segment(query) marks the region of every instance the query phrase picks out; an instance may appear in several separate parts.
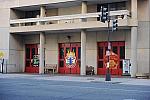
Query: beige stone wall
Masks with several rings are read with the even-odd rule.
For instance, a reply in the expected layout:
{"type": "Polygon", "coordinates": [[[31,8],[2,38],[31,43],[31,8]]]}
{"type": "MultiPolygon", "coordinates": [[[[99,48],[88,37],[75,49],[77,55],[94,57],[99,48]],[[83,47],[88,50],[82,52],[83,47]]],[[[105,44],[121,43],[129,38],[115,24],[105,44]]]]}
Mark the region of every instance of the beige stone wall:
{"type": "Polygon", "coordinates": [[[26,14],[22,11],[11,9],[10,10],[10,17],[11,21],[13,19],[19,19],[24,17],[25,15],[26,14]]]}
{"type": "MultiPolygon", "coordinates": [[[[96,13],[97,11],[97,5],[88,5],[88,11],[86,12],[91,13],[96,13]]],[[[87,21],[97,21],[97,18],[88,18],[87,21]]]]}
{"type": "Polygon", "coordinates": [[[23,54],[24,56],[23,47],[23,43],[22,36],[18,35],[12,35],[11,33],[10,38],[10,44],[9,42],[10,46],[9,59],[8,65],[6,66],[8,66],[7,69],[8,72],[23,72],[23,67],[24,61],[23,54]]]}
{"type": "Polygon", "coordinates": [[[149,18],[150,9],[149,8],[150,4],[149,6],[149,0],[138,0],[138,7],[137,5],[138,9],[138,21],[150,21],[149,18]]]}
{"type": "Polygon", "coordinates": [[[52,16],[58,16],[58,9],[56,8],[54,9],[47,9],[46,11],[46,15],[47,17],[52,16]]]}
{"type": "Polygon", "coordinates": [[[58,39],[57,41],[58,35],[56,34],[47,34],[44,36],[46,36],[45,51],[45,64],[58,64],[58,39]]]}

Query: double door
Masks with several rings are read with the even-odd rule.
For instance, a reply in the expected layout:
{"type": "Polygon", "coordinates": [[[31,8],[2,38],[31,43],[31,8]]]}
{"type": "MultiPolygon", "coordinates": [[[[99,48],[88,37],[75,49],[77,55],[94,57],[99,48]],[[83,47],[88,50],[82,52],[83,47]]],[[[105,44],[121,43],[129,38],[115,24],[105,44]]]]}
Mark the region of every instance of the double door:
{"type": "MultiPolygon", "coordinates": [[[[117,62],[119,62],[117,66],[118,67],[113,68],[110,68],[110,73],[113,75],[122,75],[122,62],[124,58],[125,60],[125,42],[123,41],[119,42],[111,42],[111,51],[116,54],[117,54],[119,59],[118,59],[119,61],[117,62]]],[[[97,64],[98,62],[97,66],[98,64],[97,73],[100,75],[105,75],[106,73],[106,65],[104,60],[105,54],[106,56],[106,51],[108,47],[108,43],[106,42],[99,42],[98,45],[98,59],[97,64]]]]}
{"type": "MultiPolygon", "coordinates": [[[[59,73],[64,74],[80,74],[80,64],[81,52],[81,48],[80,43],[60,43],[59,46],[59,55],[58,59],[59,57],[58,61],[59,63],[59,67],[58,69],[59,73]],[[69,58],[67,58],[70,52],[72,52],[74,57],[74,62],[72,63],[68,66],[66,60],[67,62],[69,58]]],[[[69,61],[70,63],[70,60],[69,61]]]]}
{"type": "Polygon", "coordinates": [[[25,72],[32,73],[38,73],[39,71],[39,66],[38,51],[38,45],[36,44],[26,44],[25,47],[25,72]]]}

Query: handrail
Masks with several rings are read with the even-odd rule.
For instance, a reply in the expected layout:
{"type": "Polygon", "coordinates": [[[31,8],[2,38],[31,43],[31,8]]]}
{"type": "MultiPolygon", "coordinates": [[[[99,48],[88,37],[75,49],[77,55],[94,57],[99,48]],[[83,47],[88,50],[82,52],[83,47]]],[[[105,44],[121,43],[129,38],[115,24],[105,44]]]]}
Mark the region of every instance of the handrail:
{"type": "MultiPolygon", "coordinates": [[[[52,21],[67,20],[76,19],[91,18],[95,18],[100,16],[101,14],[101,12],[95,12],[97,13],[93,13],[81,14],[77,14],[69,15],[55,16],[48,17],[34,18],[20,19],[18,19],[10,20],[10,24],[15,24],[24,23],[37,22],[52,21]]],[[[110,11],[110,16],[121,15],[129,15],[129,11],[127,10],[119,10],[117,11],[110,11]]]]}

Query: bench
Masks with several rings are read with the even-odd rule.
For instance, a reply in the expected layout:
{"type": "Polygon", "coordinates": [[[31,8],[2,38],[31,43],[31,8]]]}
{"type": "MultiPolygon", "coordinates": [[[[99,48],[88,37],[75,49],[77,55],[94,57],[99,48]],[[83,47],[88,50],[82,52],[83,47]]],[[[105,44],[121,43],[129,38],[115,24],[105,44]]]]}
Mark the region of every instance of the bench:
{"type": "Polygon", "coordinates": [[[86,66],[86,75],[94,75],[95,74],[94,71],[94,67],[90,66],[86,66]]]}
{"type": "Polygon", "coordinates": [[[137,73],[136,76],[136,78],[150,78],[150,74],[148,73],[137,73]]]}
{"type": "Polygon", "coordinates": [[[57,64],[46,64],[44,68],[44,73],[49,73],[51,70],[53,74],[56,73],[57,73],[57,64]]]}

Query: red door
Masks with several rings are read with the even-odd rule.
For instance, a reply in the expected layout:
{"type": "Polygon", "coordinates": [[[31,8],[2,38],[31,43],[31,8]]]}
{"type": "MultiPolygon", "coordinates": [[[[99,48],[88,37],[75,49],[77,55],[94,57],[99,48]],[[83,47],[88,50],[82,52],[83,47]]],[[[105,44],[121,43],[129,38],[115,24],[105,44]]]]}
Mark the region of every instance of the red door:
{"type": "Polygon", "coordinates": [[[59,46],[59,60],[58,58],[59,62],[59,68],[58,69],[59,73],[64,74],[80,74],[80,65],[81,51],[80,43],[69,43],[71,44],[67,43],[60,43],[59,46]],[[70,50],[75,53],[76,61],[76,65],[74,67],[70,68],[67,67],[66,62],[66,58],[67,54],[70,50]]]}
{"type": "MultiPolygon", "coordinates": [[[[119,58],[119,62],[118,66],[114,69],[110,69],[111,74],[114,75],[122,75],[122,60],[125,59],[125,42],[111,42],[111,48],[114,53],[118,55],[119,58]]],[[[98,66],[97,73],[100,75],[105,75],[106,73],[106,67],[104,63],[104,57],[106,53],[106,51],[108,47],[108,43],[106,42],[99,42],[98,45],[98,59],[97,63],[98,61],[98,66]]]]}
{"type": "Polygon", "coordinates": [[[25,47],[25,72],[34,73],[38,73],[39,71],[39,65],[35,65],[37,66],[33,65],[33,57],[36,55],[38,55],[38,45],[36,44],[26,44],[25,47]]]}

